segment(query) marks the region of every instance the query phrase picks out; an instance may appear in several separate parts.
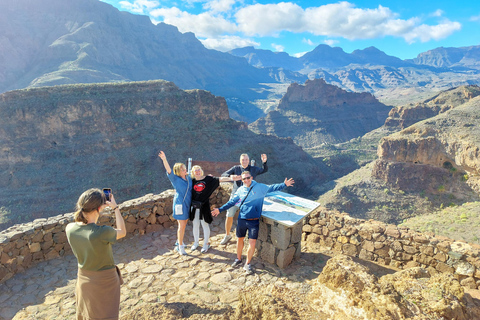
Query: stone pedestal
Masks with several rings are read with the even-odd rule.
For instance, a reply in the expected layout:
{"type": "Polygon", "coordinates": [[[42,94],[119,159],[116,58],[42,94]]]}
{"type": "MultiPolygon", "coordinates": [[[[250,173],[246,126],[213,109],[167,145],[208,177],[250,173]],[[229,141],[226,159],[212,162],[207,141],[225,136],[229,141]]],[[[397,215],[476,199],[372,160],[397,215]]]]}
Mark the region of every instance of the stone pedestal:
{"type": "Polygon", "coordinates": [[[267,263],[275,264],[281,268],[287,267],[292,261],[300,256],[301,252],[301,242],[304,217],[320,205],[319,203],[281,192],[275,192],[270,194],[265,198],[262,216],[260,220],[260,228],[256,246],[258,256],[267,263]]]}

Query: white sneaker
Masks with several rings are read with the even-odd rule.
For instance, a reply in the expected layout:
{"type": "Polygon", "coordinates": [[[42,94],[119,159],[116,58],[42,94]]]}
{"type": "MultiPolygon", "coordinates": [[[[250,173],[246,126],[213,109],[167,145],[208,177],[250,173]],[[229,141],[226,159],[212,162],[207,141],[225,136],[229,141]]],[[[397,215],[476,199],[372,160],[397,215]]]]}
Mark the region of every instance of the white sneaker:
{"type": "Polygon", "coordinates": [[[191,251],[194,251],[198,248],[199,244],[200,243],[195,242],[191,247],[191,251]]]}
{"type": "Polygon", "coordinates": [[[245,264],[244,266],[244,270],[245,270],[247,275],[250,275],[254,273],[253,268],[252,270],[251,264],[245,264]]]}
{"type": "Polygon", "coordinates": [[[202,247],[201,252],[202,253],[206,253],[209,249],[211,247],[210,244],[206,244],[202,247]]]}
{"type": "Polygon", "coordinates": [[[232,237],[231,235],[225,235],[221,242],[220,241],[220,245],[224,245],[228,243],[232,237]]]}
{"type": "Polygon", "coordinates": [[[185,245],[179,245],[178,248],[179,246],[179,251],[178,251],[180,255],[185,255],[187,254],[185,250],[185,245]]]}

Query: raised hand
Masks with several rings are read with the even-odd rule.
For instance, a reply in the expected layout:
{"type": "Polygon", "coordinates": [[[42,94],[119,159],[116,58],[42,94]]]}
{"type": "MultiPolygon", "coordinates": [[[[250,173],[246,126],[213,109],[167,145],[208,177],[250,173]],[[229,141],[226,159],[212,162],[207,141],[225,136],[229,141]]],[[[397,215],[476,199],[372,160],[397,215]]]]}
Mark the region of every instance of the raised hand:
{"type": "Polygon", "coordinates": [[[267,162],[267,155],[265,154],[261,154],[261,159],[263,163],[267,162]]]}
{"type": "Polygon", "coordinates": [[[284,182],[287,187],[289,187],[294,185],[294,181],[293,178],[287,179],[286,177],[284,182]]]}

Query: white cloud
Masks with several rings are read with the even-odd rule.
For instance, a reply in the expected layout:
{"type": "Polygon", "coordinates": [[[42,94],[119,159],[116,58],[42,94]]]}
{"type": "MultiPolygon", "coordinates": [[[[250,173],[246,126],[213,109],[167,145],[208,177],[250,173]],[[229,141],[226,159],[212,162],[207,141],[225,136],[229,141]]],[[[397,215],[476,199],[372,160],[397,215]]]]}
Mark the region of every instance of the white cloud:
{"type": "Polygon", "coordinates": [[[236,48],[242,48],[248,46],[259,46],[260,44],[250,39],[247,39],[236,36],[224,36],[217,38],[211,38],[200,40],[207,49],[213,49],[224,52],[229,51],[236,48]]]}
{"type": "Polygon", "coordinates": [[[422,42],[426,42],[432,40],[439,40],[445,38],[450,35],[454,32],[461,29],[461,24],[457,22],[444,21],[446,22],[439,24],[435,26],[426,25],[422,25],[415,27],[412,31],[408,33],[403,36],[407,42],[411,43],[418,39],[422,42]]]}
{"type": "Polygon", "coordinates": [[[292,3],[281,2],[277,4],[269,4],[265,5],[257,4],[245,7],[238,10],[235,15],[236,21],[240,30],[244,32],[247,35],[252,36],[257,35],[262,36],[277,35],[282,31],[300,32],[303,26],[304,10],[299,6],[292,3]]]}
{"type": "Polygon", "coordinates": [[[213,0],[205,3],[203,7],[206,9],[211,11],[215,13],[220,12],[226,12],[230,11],[232,7],[236,2],[236,0],[213,0]]]}
{"type": "MultiPolygon", "coordinates": [[[[345,38],[350,40],[361,39],[369,39],[390,36],[402,37],[411,41],[428,38],[437,39],[447,36],[462,26],[457,22],[441,22],[436,25],[421,25],[421,18],[399,19],[398,14],[381,5],[373,9],[356,8],[354,4],[345,1],[304,9],[294,3],[286,2],[275,4],[257,4],[241,8],[235,15],[239,30],[250,36],[278,36],[281,32],[286,31],[297,33],[307,32],[316,35],[345,38]],[[417,33],[418,29],[426,31],[427,35],[417,33]]],[[[433,14],[440,17],[444,11],[436,10],[433,14]]]]}
{"type": "Polygon", "coordinates": [[[441,17],[444,13],[444,11],[440,9],[437,9],[437,10],[430,14],[430,16],[437,17],[441,17]]]}
{"type": "Polygon", "coordinates": [[[304,52],[302,52],[293,54],[294,57],[299,58],[306,54],[308,51],[304,52]]]}
{"type": "Polygon", "coordinates": [[[134,0],[133,2],[125,1],[120,1],[119,3],[121,7],[133,13],[144,14],[153,9],[159,6],[159,2],[154,0],[134,0]]]}
{"type": "Polygon", "coordinates": [[[151,11],[149,14],[155,18],[162,17],[164,22],[176,26],[180,32],[193,32],[198,37],[210,37],[214,38],[227,33],[235,33],[237,30],[236,24],[230,22],[223,17],[214,15],[206,12],[195,15],[174,7],[175,8],[161,9],[156,9],[151,11]]]}
{"type": "Polygon", "coordinates": [[[275,52],[283,52],[285,48],[284,47],[284,46],[277,44],[273,43],[272,42],[271,47],[274,48],[275,52]]]}
{"type": "Polygon", "coordinates": [[[309,39],[304,38],[303,37],[302,42],[307,44],[311,46],[312,46],[316,45],[309,39]]]}
{"type": "Polygon", "coordinates": [[[468,20],[473,21],[480,21],[480,15],[476,15],[478,16],[473,16],[468,20]]]}
{"type": "MultiPolygon", "coordinates": [[[[244,4],[243,0],[183,0],[177,3],[184,7],[158,8],[160,0],[126,0],[121,2],[122,6],[133,12],[148,12],[153,22],[161,21],[175,26],[182,32],[193,32],[198,38],[203,38],[202,43],[211,48],[224,48],[237,47],[234,42],[249,42],[254,41],[245,38],[256,36],[279,36],[282,32],[301,33],[336,38],[342,38],[352,40],[381,38],[387,36],[402,38],[409,43],[419,41],[423,42],[442,39],[461,29],[460,23],[443,19],[444,12],[439,9],[428,15],[404,19],[387,7],[380,5],[375,8],[358,8],[352,3],[345,1],[306,8],[305,9],[292,2],[283,2],[267,4],[244,4]],[[203,12],[196,14],[188,12],[185,6],[198,7],[199,2],[203,8],[203,12]],[[438,19],[437,23],[426,23],[424,19],[438,19]]],[[[329,39],[324,42],[332,46],[339,41],[329,39]]],[[[472,22],[480,20],[480,15],[471,18],[472,22]]],[[[304,39],[305,44],[314,45],[309,39],[304,39]]]]}
{"type": "Polygon", "coordinates": [[[336,44],[340,42],[338,40],[328,39],[326,40],[323,41],[323,42],[328,45],[332,47],[336,44]]]}

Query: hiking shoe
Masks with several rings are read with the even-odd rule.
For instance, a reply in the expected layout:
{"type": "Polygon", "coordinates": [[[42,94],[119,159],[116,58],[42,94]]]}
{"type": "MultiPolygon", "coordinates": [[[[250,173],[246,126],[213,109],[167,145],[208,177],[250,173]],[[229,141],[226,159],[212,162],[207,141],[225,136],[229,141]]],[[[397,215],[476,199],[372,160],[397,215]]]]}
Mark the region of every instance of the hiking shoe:
{"type": "Polygon", "coordinates": [[[220,245],[224,245],[228,243],[231,240],[232,236],[228,234],[227,236],[226,234],[220,243],[220,245]]]}
{"type": "Polygon", "coordinates": [[[200,243],[195,242],[191,247],[191,251],[194,251],[198,248],[199,244],[200,243]]]}
{"type": "Polygon", "coordinates": [[[206,244],[202,247],[201,252],[202,253],[207,253],[207,252],[211,246],[209,245],[211,244],[206,244]]]}
{"type": "Polygon", "coordinates": [[[234,267],[236,267],[240,265],[241,263],[242,265],[242,260],[241,260],[237,258],[236,258],[234,262],[233,262],[231,266],[234,267]]]}
{"type": "Polygon", "coordinates": [[[251,264],[245,264],[244,266],[244,270],[245,270],[247,275],[250,275],[254,273],[253,268],[252,270],[251,264]]]}
{"type": "Polygon", "coordinates": [[[179,245],[178,247],[178,251],[180,255],[185,255],[187,254],[185,250],[185,245],[179,245]]]}

